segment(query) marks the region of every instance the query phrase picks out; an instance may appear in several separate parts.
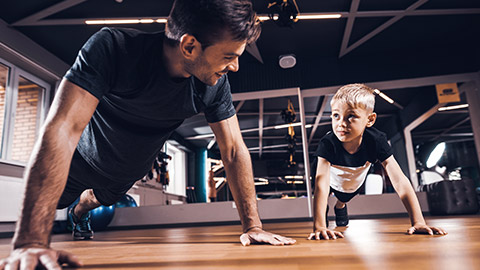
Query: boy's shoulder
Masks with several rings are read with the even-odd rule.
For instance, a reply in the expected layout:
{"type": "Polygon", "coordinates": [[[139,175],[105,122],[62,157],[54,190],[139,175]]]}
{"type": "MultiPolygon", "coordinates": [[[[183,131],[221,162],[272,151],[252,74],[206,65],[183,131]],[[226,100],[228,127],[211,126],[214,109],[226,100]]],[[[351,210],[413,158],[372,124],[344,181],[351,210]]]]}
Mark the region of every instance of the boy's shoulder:
{"type": "Polygon", "coordinates": [[[369,140],[373,140],[375,144],[385,140],[386,142],[387,138],[386,133],[383,132],[373,127],[368,127],[370,128],[366,128],[363,135],[363,139],[369,140]]]}

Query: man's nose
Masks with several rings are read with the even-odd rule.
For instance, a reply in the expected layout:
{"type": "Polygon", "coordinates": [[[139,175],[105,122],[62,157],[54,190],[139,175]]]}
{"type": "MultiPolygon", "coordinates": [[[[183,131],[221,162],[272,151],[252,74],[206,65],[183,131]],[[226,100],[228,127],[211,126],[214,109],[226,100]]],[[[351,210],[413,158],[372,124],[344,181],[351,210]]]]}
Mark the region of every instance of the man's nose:
{"type": "Polygon", "coordinates": [[[228,67],[227,67],[229,71],[236,72],[239,70],[239,62],[238,58],[234,58],[236,59],[234,60],[233,61],[229,63],[228,67]]]}

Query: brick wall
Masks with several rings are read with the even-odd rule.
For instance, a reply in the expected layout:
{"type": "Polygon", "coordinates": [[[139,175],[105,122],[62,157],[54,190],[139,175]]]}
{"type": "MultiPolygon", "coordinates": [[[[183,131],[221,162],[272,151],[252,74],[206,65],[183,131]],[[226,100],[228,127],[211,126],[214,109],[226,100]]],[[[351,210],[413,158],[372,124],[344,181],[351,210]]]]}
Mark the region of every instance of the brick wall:
{"type": "Polygon", "coordinates": [[[31,88],[19,89],[16,110],[14,128],[14,134],[11,155],[11,160],[22,161],[28,161],[31,152],[35,141],[37,126],[37,115],[41,88],[37,87],[31,88]]]}

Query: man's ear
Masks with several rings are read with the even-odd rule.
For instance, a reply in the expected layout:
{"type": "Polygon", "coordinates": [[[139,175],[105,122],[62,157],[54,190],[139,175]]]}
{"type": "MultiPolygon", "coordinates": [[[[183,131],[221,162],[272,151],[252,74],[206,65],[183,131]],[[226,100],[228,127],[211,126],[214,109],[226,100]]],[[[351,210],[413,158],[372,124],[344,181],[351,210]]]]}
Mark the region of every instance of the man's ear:
{"type": "Polygon", "coordinates": [[[201,50],[201,45],[196,38],[192,35],[189,34],[185,34],[181,37],[180,42],[180,49],[185,58],[189,59],[193,59],[197,57],[197,56],[201,50]]]}
{"type": "Polygon", "coordinates": [[[377,116],[378,115],[374,112],[373,112],[369,114],[368,117],[367,127],[372,127],[374,124],[376,120],[377,116]]]}

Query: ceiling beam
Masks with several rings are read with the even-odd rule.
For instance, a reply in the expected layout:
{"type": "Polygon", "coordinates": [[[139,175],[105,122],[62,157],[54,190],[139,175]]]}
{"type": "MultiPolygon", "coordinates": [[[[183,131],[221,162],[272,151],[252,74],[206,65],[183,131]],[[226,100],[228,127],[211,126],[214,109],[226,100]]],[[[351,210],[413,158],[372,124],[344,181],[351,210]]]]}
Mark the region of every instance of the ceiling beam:
{"type": "Polygon", "coordinates": [[[327,96],[323,96],[323,99],[322,104],[315,119],[314,125],[313,125],[308,142],[311,143],[312,140],[315,134],[317,128],[321,120],[323,114],[328,103],[329,97],[327,96]]]}
{"type": "MultiPolygon", "coordinates": [[[[38,25],[39,21],[44,18],[77,5],[86,1],[88,0],[66,0],[61,2],[40,11],[22,19],[12,24],[12,26],[38,25]]],[[[82,24],[85,24],[84,20],[82,24]]]]}
{"type": "Polygon", "coordinates": [[[347,49],[354,23],[358,9],[359,4],[360,0],[352,0],[352,1],[346,24],[341,46],[340,51],[340,56],[338,57],[342,57],[347,49]]]}
{"type": "Polygon", "coordinates": [[[403,18],[407,14],[416,9],[428,1],[429,0],[419,0],[407,8],[404,13],[399,14],[390,19],[386,22],[375,29],[361,38],[350,46],[349,46],[344,50],[340,52],[339,58],[343,57],[344,56],[350,52],[364,43],[378,34],[398,21],[403,18]]]}
{"type": "MultiPolygon", "coordinates": [[[[396,89],[430,86],[437,84],[448,83],[454,83],[467,82],[472,81],[476,79],[477,73],[459,73],[461,74],[456,74],[435,76],[406,79],[384,81],[374,82],[366,82],[365,84],[373,88],[376,88],[382,91],[396,89]]],[[[316,88],[306,89],[302,90],[302,97],[316,97],[326,95],[333,95],[342,85],[332,86],[316,88]]]]}

